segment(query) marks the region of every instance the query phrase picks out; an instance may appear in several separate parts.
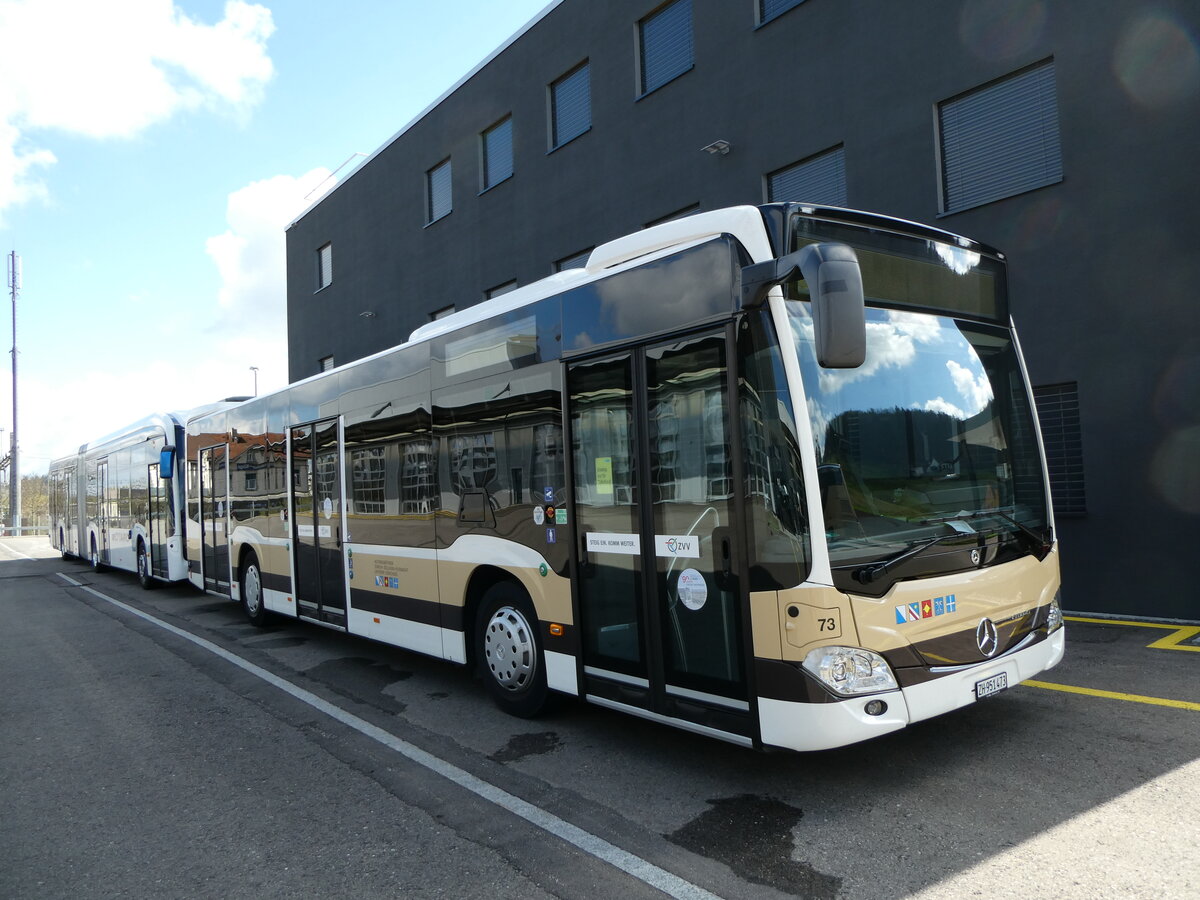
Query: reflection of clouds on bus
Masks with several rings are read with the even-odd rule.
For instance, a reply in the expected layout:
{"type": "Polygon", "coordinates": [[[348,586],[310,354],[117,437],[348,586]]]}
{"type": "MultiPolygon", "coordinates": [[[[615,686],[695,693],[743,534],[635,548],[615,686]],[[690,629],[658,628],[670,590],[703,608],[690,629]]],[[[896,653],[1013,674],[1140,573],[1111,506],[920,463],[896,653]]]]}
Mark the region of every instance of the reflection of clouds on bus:
{"type": "MultiPolygon", "coordinates": [[[[893,310],[886,313],[886,322],[867,322],[867,351],[865,363],[856,369],[822,369],[820,375],[820,386],[823,392],[830,393],[835,392],[855,382],[873,378],[882,368],[904,369],[916,360],[918,344],[935,344],[943,340],[942,331],[936,319],[927,316],[893,310]]],[[[812,326],[810,318],[806,324],[807,338],[812,341],[812,326]]]]}
{"type": "Polygon", "coordinates": [[[630,302],[630,294],[624,285],[604,279],[596,284],[596,292],[600,301],[603,321],[613,323],[618,334],[635,334],[653,332],[666,318],[684,322],[697,307],[706,303],[713,293],[713,285],[728,282],[730,277],[728,260],[717,254],[697,254],[693,267],[685,270],[688,278],[679,278],[679,271],[668,267],[649,266],[640,271],[639,289],[645,302],[630,302]]]}

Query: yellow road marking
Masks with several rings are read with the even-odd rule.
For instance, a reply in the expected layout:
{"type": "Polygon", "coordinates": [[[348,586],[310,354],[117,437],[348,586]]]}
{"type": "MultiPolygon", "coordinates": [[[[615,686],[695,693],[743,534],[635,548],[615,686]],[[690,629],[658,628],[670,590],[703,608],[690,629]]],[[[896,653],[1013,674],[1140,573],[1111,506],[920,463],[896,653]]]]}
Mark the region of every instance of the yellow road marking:
{"type": "Polygon", "coordinates": [[[1183,641],[1189,640],[1200,634],[1200,626],[1181,626],[1172,624],[1071,616],[1064,616],[1065,621],[1095,624],[1114,625],[1167,630],[1174,632],[1153,642],[1147,646],[1154,649],[1165,649],[1194,652],[1200,652],[1200,646],[1182,645],[1183,641]]]}
{"type": "Polygon", "coordinates": [[[1188,701],[1183,701],[1080,687],[1032,680],[1022,681],[1023,685],[1045,689],[1125,701],[1196,711],[1200,711],[1200,703],[1188,701]]]}

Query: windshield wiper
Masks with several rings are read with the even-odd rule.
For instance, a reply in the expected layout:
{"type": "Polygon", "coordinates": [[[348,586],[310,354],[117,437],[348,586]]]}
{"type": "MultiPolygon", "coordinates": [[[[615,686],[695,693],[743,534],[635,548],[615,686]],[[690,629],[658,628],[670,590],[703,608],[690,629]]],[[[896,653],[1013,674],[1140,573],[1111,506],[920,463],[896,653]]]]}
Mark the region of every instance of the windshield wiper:
{"type": "Polygon", "coordinates": [[[861,584],[869,584],[876,580],[894,567],[933,546],[949,539],[960,539],[965,536],[960,532],[956,531],[948,534],[939,535],[915,544],[879,562],[858,568],[852,573],[852,577],[861,584]]]}
{"type": "Polygon", "coordinates": [[[1016,528],[1020,533],[1031,541],[1033,546],[1047,552],[1051,545],[1051,541],[1012,516],[998,509],[987,510],[965,511],[953,515],[925,520],[921,524],[951,524],[956,521],[965,521],[992,516],[998,517],[1016,528]]]}

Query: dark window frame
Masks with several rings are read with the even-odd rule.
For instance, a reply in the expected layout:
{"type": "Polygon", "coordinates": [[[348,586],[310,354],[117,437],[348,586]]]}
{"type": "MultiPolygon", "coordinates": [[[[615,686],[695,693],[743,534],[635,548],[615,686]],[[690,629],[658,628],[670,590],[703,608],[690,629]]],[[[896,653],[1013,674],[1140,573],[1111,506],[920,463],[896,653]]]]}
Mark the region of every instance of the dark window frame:
{"type": "Polygon", "coordinates": [[[756,27],[762,27],[774,21],[805,2],[805,0],[755,0],[756,27]],[[769,5],[775,7],[773,11],[768,12],[769,5]]]}
{"type": "Polygon", "coordinates": [[[1064,181],[1061,124],[1058,105],[1057,75],[1054,57],[1049,57],[938,102],[934,108],[934,122],[939,218],[993,203],[1064,181]],[[1002,145],[1010,151],[999,166],[994,155],[1002,145]],[[1003,128],[1004,120],[1021,119],[1022,128],[1003,128]],[[970,184],[972,162],[976,170],[991,177],[979,175],[970,184]],[[1036,102],[1021,104],[1022,94],[1036,98],[1036,102]],[[995,177],[1002,172],[1011,173],[1004,181],[995,177]],[[972,142],[971,133],[983,133],[972,142]],[[970,116],[964,125],[958,120],[970,116]]]}
{"type": "Polygon", "coordinates": [[[509,113],[480,133],[480,194],[484,193],[512,178],[515,172],[515,152],[513,126],[513,115],[509,113]],[[493,145],[488,136],[498,134],[507,125],[507,167],[500,166],[496,177],[493,177],[493,167],[497,162],[504,163],[504,157],[495,158],[492,149],[493,145]]]}
{"type": "Polygon", "coordinates": [[[425,210],[426,226],[431,225],[449,215],[453,212],[453,177],[452,158],[448,156],[425,172],[425,210]],[[445,210],[438,215],[435,207],[435,200],[441,183],[439,179],[435,184],[435,179],[444,168],[446,174],[445,178],[446,204],[445,210]]]}
{"type": "Polygon", "coordinates": [[[550,146],[548,152],[552,152],[570,143],[588,132],[592,129],[592,116],[590,66],[590,59],[585,59],[556,79],[547,86],[548,98],[548,133],[550,146]],[[559,129],[559,111],[561,100],[559,90],[582,73],[586,78],[586,87],[580,89],[581,95],[586,89],[586,125],[568,133],[559,129]]]}
{"type": "Polygon", "coordinates": [[[315,293],[325,289],[332,284],[332,242],[328,241],[316,249],[317,283],[315,293]],[[326,251],[328,251],[328,266],[325,257],[326,251]]]}
{"type": "Polygon", "coordinates": [[[635,29],[637,56],[637,101],[655,92],[695,68],[695,21],[693,0],[671,0],[656,8],[638,21],[635,29]],[[647,55],[646,32],[647,26],[662,21],[661,17],[675,9],[686,6],[687,14],[687,64],[676,67],[657,77],[651,85],[647,75],[647,55]]]}
{"type": "Polygon", "coordinates": [[[767,173],[763,180],[763,198],[768,203],[792,200],[817,205],[844,207],[848,206],[848,186],[845,159],[845,144],[838,144],[767,173]],[[838,186],[842,193],[841,199],[832,202],[814,197],[783,197],[775,196],[774,179],[786,173],[801,169],[827,160],[836,160],[837,168],[840,177],[838,186]]]}

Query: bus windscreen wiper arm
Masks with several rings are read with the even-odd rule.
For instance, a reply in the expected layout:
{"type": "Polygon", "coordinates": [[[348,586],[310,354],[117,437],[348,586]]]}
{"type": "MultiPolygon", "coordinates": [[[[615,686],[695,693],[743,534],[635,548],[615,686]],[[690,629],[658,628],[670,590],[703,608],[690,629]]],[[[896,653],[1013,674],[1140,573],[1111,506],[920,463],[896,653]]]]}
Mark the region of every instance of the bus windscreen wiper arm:
{"type": "Polygon", "coordinates": [[[998,509],[993,509],[959,513],[955,515],[925,520],[924,524],[946,523],[971,520],[988,516],[995,516],[1002,519],[1016,528],[1037,547],[1048,549],[1051,545],[1051,541],[1012,516],[998,509]]]}
{"type": "Polygon", "coordinates": [[[937,536],[914,545],[878,563],[860,567],[852,573],[852,577],[857,581],[863,584],[870,584],[895,566],[919,554],[926,549],[951,538],[963,538],[962,534],[957,532],[937,536]]]}

